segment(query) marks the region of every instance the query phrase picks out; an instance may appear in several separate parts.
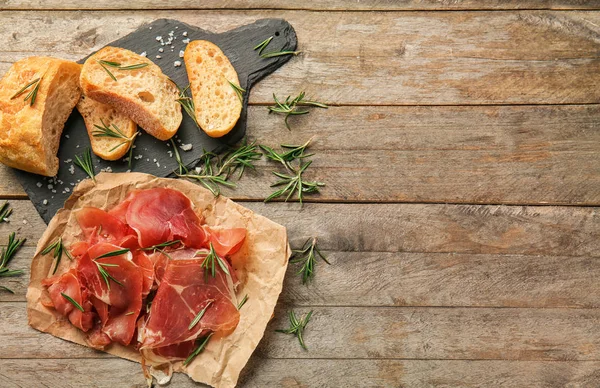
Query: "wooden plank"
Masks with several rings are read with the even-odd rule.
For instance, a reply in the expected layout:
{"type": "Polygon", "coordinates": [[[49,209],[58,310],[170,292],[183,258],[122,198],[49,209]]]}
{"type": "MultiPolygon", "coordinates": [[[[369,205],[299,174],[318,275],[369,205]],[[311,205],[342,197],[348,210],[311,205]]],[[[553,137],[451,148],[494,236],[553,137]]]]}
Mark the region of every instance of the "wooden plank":
{"type": "MultiPolygon", "coordinates": [[[[313,307],[314,314],[303,336],[310,351],[304,351],[293,336],[275,332],[274,329],[290,327],[286,311],[289,306],[278,306],[274,320],[267,328],[264,339],[257,349],[257,354],[266,358],[306,358],[359,359],[366,358],[445,359],[529,360],[534,361],[569,360],[600,361],[600,333],[596,330],[600,321],[600,309],[572,309],[450,308],[360,307],[313,307]]],[[[2,302],[0,312],[0,339],[3,345],[0,349],[0,358],[90,358],[99,353],[36,331],[26,325],[26,304],[21,302],[2,302]]],[[[297,313],[302,315],[308,312],[308,308],[298,308],[297,313]]]]}
{"type": "MultiPolygon", "coordinates": [[[[600,203],[600,132],[595,129],[600,116],[600,105],[578,106],[408,107],[336,107],[325,110],[315,110],[308,116],[291,119],[294,131],[285,130],[282,116],[268,115],[264,106],[250,108],[248,135],[259,143],[274,146],[283,143],[303,143],[313,136],[314,163],[306,174],[327,183],[320,196],[306,197],[319,201],[359,201],[535,204],[539,203],[595,205],[600,203]]],[[[261,200],[273,192],[269,185],[275,178],[269,173],[278,168],[273,162],[259,161],[258,172],[243,179],[235,190],[225,190],[225,194],[239,200],[261,200]]],[[[2,166],[0,170],[0,195],[24,198],[24,193],[10,170],[2,166]]]]}
{"type": "MultiPolygon", "coordinates": [[[[600,260],[596,258],[506,255],[487,255],[426,253],[348,252],[324,252],[333,265],[329,266],[322,262],[316,264],[316,277],[308,286],[302,285],[301,278],[297,273],[299,266],[293,264],[289,267],[280,301],[288,305],[305,306],[425,306],[483,307],[588,308],[600,307],[600,287],[597,280],[600,276],[600,260]]],[[[0,284],[11,288],[15,293],[0,292],[0,301],[24,301],[29,280],[29,265],[34,252],[34,247],[25,247],[12,262],[11,268],[25,269],[24,276],[0,279],[0,284]]]]}
{"type": "MultiPolygon", "coordinates": [[[[445,387],[450,388],[502,386],[507,387],[537,387],[556,388],[568,386],[591,387],[598,381],[599,362],[532,362],[486,361],[390,360],[311,360],[303,359],[285,360],[263,359],[254,356],[243,371],[239,383],[239,387],[317,387],[332,388],[353,386],[368,387],[445,387]]],[[[119,359],[89,360],[42,359],[38,360],[0,360],[0,383],[7,388],[22,388],[36,386],[71,388],[87,387],[141,388],[146,385],[139,364],[119,359]],[[90,382],[90,376],[101,377],[102,385],[95,379],[90,382]],[[35,373],[23,373],[23,371],[35,371],[35,373]]],[[[181,388],[196,388],[200,386],[183,374],[175,373],[170,386],[181,388]]]]}
{"type": "MultiPolygon", "coordinates": [[[[133,13],[128,11],[86,12],[31,12],[8,11],[0,13],[0,38],[7,43],[0,52],[4,62],[0,64],[0,72],[6,71],[11,61],[30,55],[51,55],[74,59],[79,58],[150,21],[162,17],[174,18],[214,31],[223,31],[266,17],[285,18],[296,28],[303,55],[257,85],[252,92],[251,103],[266,103],[272,100],[272,93],[295,94],[304,89],[310,95],[329,103],[348,104],[408,105],[597,103],[600,99],[598,84],[600,61],[598,57],[600,13],[582,11],[548,12],[537,11],[507,12],[394,12],[374,13],[368,12],[236,11],[207,11],[199,12],[154,10],[133,13]]],[[[147,50],[151,56],[159,46],[147,50]]]]}
{"type": "MultiPolygon", "coordinates": [[[[414,252],[480,254],[501,254],[600,257],[600,219],[597,208],[589,207],[575,208],[543,206],[539,207],[466,205],[380,204],[364,204],[360,206],[349,204],[307,204],[301,209],[298,204],[242,202],[242,205],[287,227],[292,246],[299,246],[310,236],[318,236],[321,249],[328,251],[372,252],[414,252]]],[[[27,246],[35,246],[45,227],[30,201],[13,201],[14,212],[11,223],[0,223],[0,243],[5,244],[11,231],[16,231],[19,238],[28,237],[27,246]]]]}
{"type": "Polygon", "coordinates": [[[425,0],[365,0],[353,2],[346,1],[314,0],[310,2],[293,2],[281,0],[247,0],[243,1],[233,0],[222,1],[210,0],[199,2],[191,0],[181,0],[175,3],[168,3],[158,0],[147,0],[128,3],[118,3],[102,0],[91,3],[82,3],[71,0],[43,0],[39,1],[25,0],[5,0],[0,3],[0,9],[9,10],[52,10],[56,9],[73,10],[96,10],[129,9],[139,10],[150,9],[272,9],[303,10],[372,11],[429,10],[433,11],[442,10],[507,10],[530,9],[600,9],[600,3],[595,0],[590,1],[572,0],[489,0],[485,2],[474,0],[455,0],[451,1],[425,0]]]}

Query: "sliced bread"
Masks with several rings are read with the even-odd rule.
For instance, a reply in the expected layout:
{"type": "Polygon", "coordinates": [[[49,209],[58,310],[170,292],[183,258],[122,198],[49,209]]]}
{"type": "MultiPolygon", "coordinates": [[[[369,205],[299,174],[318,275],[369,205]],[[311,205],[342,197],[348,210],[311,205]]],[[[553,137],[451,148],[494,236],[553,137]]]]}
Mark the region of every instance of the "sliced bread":
{"type": "Polygon", "coordinates": [[[223,136],[232,130],[240,116],[242,108],[242,97],[240,85],[237,73],[228,59],[218,46],[210,42],[202,40],[189,42],[184,53],[184,58],[195,108],[195,114],[198,124],[206,134],[212,137],[219,137],[223,136]]]}
{"type": "Polygon", "coordinates": [[[101,103],[108,104],[124,115],[130,118],[151,135],[161,140],[168,140],[178,131],[182,118],[181,107],[177,100],[179,93],[177,86],[149,59],[126,49],[107,46],[88,58],[84,64],[81,72],[80,81],[83,92],[86,96],[101,103]]]}
{"type": "Polygon", "coordinates": [[[47,57],[29,57],[14,63],[0,82],[0,162],[11,167],[46,176],[53,176],[57,174],[59,166],[57,155],[60,139],[65,123],[80,98],[79,77],[81,65],[70,61],[47,57]]]}
{"type": "Polygon", "coordinates": [[[117,160],[124,156],[132,145],[137,126],[132,120],[109,105],[98,102],[82,94],[81,98],[77,105],[78,110],[84,119],[93,152],[102,159],[112,161],[117,160]]]}

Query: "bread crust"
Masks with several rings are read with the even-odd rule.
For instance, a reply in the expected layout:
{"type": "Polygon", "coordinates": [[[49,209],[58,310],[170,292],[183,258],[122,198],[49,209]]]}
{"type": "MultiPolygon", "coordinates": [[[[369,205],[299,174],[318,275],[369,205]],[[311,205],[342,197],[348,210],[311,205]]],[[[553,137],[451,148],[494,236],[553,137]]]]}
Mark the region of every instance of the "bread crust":
{"type": "Polygon", "coordinates": [[[181,108],[177,100],[179,93],[177,87],[167,76],[163,74],[160,68],[147,58],[125,49],[107,46],[88,58],[84,64],[81,72],[80,83],[84,94],[90,98],[102,103],[110,105],[121,113],[130,118],[151,135],[161,140],[168,140],[177,132],[182,120],[181,108]],[[119,63],[123,66],[145,63],[146,67],[133,70],[120,70],[115,68],[107,67],[118,81],[114,81],[107,72],[97,61],[102,60],[119,63]]]}
{"type": "Polygon", "coordinates": [[[59,166],[59,161],[56,155],[65,123],[80,97],[80,90],[78,81],[81,65],[71,61],[47,57],[30,57],[15,62],[0,81],[0,162],[11,167],[46,176],[56,176],[59,166]],[[34,104],[30,107],[30,100],[24,101],[25,96],[34,86],[18,97],[12,98],[23,87],[37,78],[41,78],[34,104]]]}
{"type": "Polygon", "coordinates": [[[222,137],[233,129],[239,119],[243,106],[242,102],[230,83],[240,87],[239,79],[235,69],[221,49],[211,42],[203,40],[197,40],[189,43],[184,53],[184,60],[190,84],[190,88],[195,107],[195,113],[198,124],[207,135],[215,138],[222,137]]]}

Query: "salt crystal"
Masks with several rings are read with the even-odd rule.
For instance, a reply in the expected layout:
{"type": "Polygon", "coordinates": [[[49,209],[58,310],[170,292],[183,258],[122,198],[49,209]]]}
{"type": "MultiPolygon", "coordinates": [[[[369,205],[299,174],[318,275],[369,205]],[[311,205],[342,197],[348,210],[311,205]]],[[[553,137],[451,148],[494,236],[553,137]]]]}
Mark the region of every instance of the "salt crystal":
{"type": "Polygon", "coordinates": [[[174,67],[180,67],[182,63],[180,62],[182,61],[175,61],[174,63],[174,67]]]}
{"type": "Polygon", "coordinates": [[[70,188],[65,188],[65,190],[64,188],[65,192],[68,192],[66,193],[70,192],[70,188]]]}
{"type": "Polygon", "coordinates": [[[185,37],[189,36],[188,35],[188,32],[186,31],[185,31],[181,34],[185,37]]]}
{"type": "Polygon", "coordinates": [[[188,151],[192,149],[193,147],[194,146],[190,143],[191,144],[184,144],[180,145],[180,148],[184,151],[188,151]]]}
{"type": "Polygon", "coordinates": [[[161,59],[162,57],[160,55],[156,55],[156,59],[161,59]]]}
{"type": "Polygon", "coordinates": [[[164,53],[164,50],[161,46],[161,49],[160,47],[158,51],[162,53],[163,51],[164,53]]]}
{"type": "Polygon", "coordinates": [[[141,53],[140,56],[145,57],[147,57],[147,52],[145,51],[141,53]]]}
{"type": "Polygon", "coordinates": [[[179,52],[179,57],[182,58],[184,57],[184,52],[185,51],[181,50],[179,52]]]}
{"type": "Polygon", "coordinates": [[[169,150],[167,152],[170,158],[174,157],[173,156],[173,152],[169,150]]]}
{"type": "Polygon", "coordinates": [[[73,175],[75,171],[75,168],[73,164],[71,164],[69,168],[70,175],[71,174],[73,175]]]}
{"type": "Polygon", "coordinates": [[[186,44],[190,43],[190,39],[188,38],[181,41],[186,44]]]}
{"type": "Polygon", "coordinates": [[[37,182],[36,185],[39,189],[40,188],[44,185],[40,182],[37,182]]]}
{"type": "Polygon", "coordinates": [[[22,223],[25,224],[27,224],[27,220],[23,219],[22,223]]]}
{"type": "Polygon", "coordinates": [[[48,200],[46,199],[44,199],[42,203],[44,204],[42,205],[47,205],[48,204],[48,200]]]}
{"type": "Polygon", "coordinates": [[[52,184],[48,184],[47,187],[49,190],[53,189],[53,185],[52,184]]]}
{"type": "Polygon", "coordinates": [[[156,41],[161,41],[162,40],[162,36],[156,36],[155,40],[156,38],[156,41]]]}
{"type": "Polygon", "coordinates": [[[71,137],[69,135],[65,135],[65,138],[69,139],[71,137]]]}

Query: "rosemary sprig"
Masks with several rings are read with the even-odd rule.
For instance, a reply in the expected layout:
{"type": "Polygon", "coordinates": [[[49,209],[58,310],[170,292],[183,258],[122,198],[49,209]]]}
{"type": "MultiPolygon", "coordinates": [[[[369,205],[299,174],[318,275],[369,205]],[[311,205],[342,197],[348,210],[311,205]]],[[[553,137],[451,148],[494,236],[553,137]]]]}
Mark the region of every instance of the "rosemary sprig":
{"type": "Polygon", "coordinates": [[[309,100],[304,100],[305,92],[303,91],[293,99],[289,95],[283,103],[273,93],[273,98],[276,104],[268,107],[269,113],[284,114],[285,116],[284,122],[289,131],[291,128],[288,122],[289,117],[295,115],[301,115],[308,114],[309,110],[300,110],[297,108],[301,106],[308,107],[317,107],[326,109],[329,107],[325,104],[320,102],[309,100]]]}
{"type": "Polygon", "coordinates": [[[228,80],[227,81],[230,85],[234,91],[237,95],[241,103],[243,104],[243,93],[245,93],[247,91],[240,86],[228,80]]]}
{"type": "Polygon", "coordinates": [[[101,263],[96,260],[100,260],[99,259],[117,256],[125,253],[130,252],[130,249],[127,248],[118,250],[108,252],[97,257],[93,261],[96,265],[99,272],[107,286],[107,288],[110,292],[110,280],[114,281],[117,285],[123,286],[123,284],[115,278],[107,271],[105,267],[119,267],[118,264],[105,263],[101,263]]]}
{"type": "Polygon", "coordinates": [[[314,271],[316,259],[319,258],[328,264],[332,264],[327,259],[320,251],[317,246],[317,237],[309,238],[304,244],[301,249],[296,250],[292,250],[292,255],[290,261],[292,263],[302,263],[302,267],[297,274],[302,274],[302,283],[305,284],[314,278],[314,271]]]}
{"type": "Polygon", "coordinates": [[[209,243],[210,250],[208,255],[204,259],[201,266],[205,270],[205,274],[210,273],[214,279],[215,275],[216,277],[216,272],[215,261],[224,273],[230,275],[227,265],[218,255],[214,249],[212,243],[209,243]]]}
{"type": "Polygon", "coordinates": [[[282,153],[278,153],[270,147],[264,145],[260,145],[260,147],[263,151],[265,155],[268,159],[276,161],[281,163],[289,170],[293,170],[291,162],[298,159],[302,159],[313,155],[315,154],[304,154],[309,145],[312,140],[312,138],[302,145],[281,144],[281,147],[287,149],[287,151],[282,153]]]}
{"type": "Polygon", "coordinates": [[[179,91],[179,96],[176,100],[182,107],[186,112],[192,119],[197,126],[199,126],[195,114],[195,105],[193,100],[191,96],[188,96],[187,92],[189,91],[190,85],[183,89],[178,86],[175,82],[170,80],[175,84],[179,91]]]}
{"type": "Polygon", "coordinates": [[[24,99],[25,103],[30,99],[30,106],[33,106],[35,102],[41,81],[43,77],[40,77],[35,79],[27,84],[21,89],[11,97],[11,100],[23,94],[28,89],[33,86],[33,88],[29,92],[24,99]]]}
{"type": "Polygon", "coordinates": [[[9,202],[5,201],[0,208],[0,223],[3,222],[8,222],[9,217],[12,213],[13,209],[9,206],[9,202]]]}
{"type": "Polygon", "coordinates": [[[285,203],[295,194],[301,205],[303,202],[304,194],[319,193],[319,187],[325,186],[324,183],[316,181],[307,181],[303,180],[303,174],[307,168],[311,165],[312,161],[305,162],[307,163],[302,163],[297,171],[293,171],[291,175],[274,172],[272,173],[281,179],[270,186],[272,187],[285,186],[281,189],[277,190],[267,197],[263,202],[268,202],[279,197],[285,196],[285,203]]]}
{"type": "Polygon", "coordinates": [[[247,302],[249,298],[248,294],[247,293],[244,297],[239,303],[237,307],[238,307],[238,310],[242,310],[241,309],[245,304],[247,302]]]}
{"type": "Polygon", "coordinates": [[[298,338],[299,342],[303,349],[307,350],[303,337],[303,333],[306,327],[309,322],[313,312],[312,310],[305,316],[299,320],[296,316],[295,312],[292,310],[290,310],[289,315],[290,324],[290,328],[281,330],[277,330],[275,331],[287,334],[294,334],[298,338]]]}
{"type": "Polygon", "coordinates": [[[63,251],[69,259],[73,261],[73,258],[67,249],[64,248],[62,241],[62,237],[59,237],[55,242],[47,246],[41,253],[41,255],[45,255],[53,251],[53,257],[56,261],[52,274],[55,274],[62,258],[63,251]]]}
{"type": "Polygon", "coordinates": [[[176,161],[178,165],[179,171],[179,175],[183,175],[188,173],[189,171],[187,167],[183,162],[182,160],[176,144],[172,138],[171,137],[170,141],[172,145],[176,161]]]}
{"type": "Polygon", "coordinates": [[[201,343],[200,344],[188,357],[183,363],[184,366],[186,366],[197,356],[203,351],[211,337],[212,337],[213,333],[209,333],[206,337],[203,338],[201,343]]]}
{"type": "Polygon", "coordinates": [[[181,240],[173,240],[162,243],[154,245],[150,247],[145,248],[141,248],[142,251],[153,251],[162,250],[162,248],[165,248],[182,242],[181,240]]]}
{"type": "Polygon", "coordinates": [[[82,156],[76,155],[75,158],[74,164],[81,168],[95,183],[95,172],[90,149],[87,147],[82,156]]]}
{"type": "Polygon", "coordinates": [[[263,50],[267,47],[272,40],[274,36],[270,36],[270,37],[266,39],[262,42],[253,48],[254,51],[259,50],[259,55],[261,55],[263,50]]]}
{"type": "Polygon", "coordinates": [[[110,67],[120,70],[133,70],[143,68],[149,65],[146,63],[142,63],[124,66],[117,62],[102,60],[95,60],[108,74],[114,81],[118,81],[114,74],[107,68],[110,67]]]}
{"type": "Polygon", "coordinates": [[[255,169],[253,162],[261,158],[263,153],[258,152],[258,147],[255,142],[249,144],[245,141],[241,146],[232,149],[220,157],[214,153],[205,151],[200,157],[196,173],[190,173],[177,156],[179,168],[179,172],[178,176],[198,181],[216,196],[220,195],[220,186],[235,187],[235,184],[229,181],[230,177],[239,170],[238,179],[242,177],[246,168],[255,169]],[[180,173],[185,170],[185,173],[180,173]]]}
{"type": "Polygon", "coordinates": [[[61,292],[61,295],[68,301],[76,308],[82,312],[84,312],[85,311],[83,307],[77,302],[69,296],[64,293],[61,292]]]}
{"type": "MultiPolygon", "coordinates": [[[[27,239],[18,240],[20,239],[15,239],[15,231],[9,235],[9,240],[6,249],[2,249],[0,257],[0,277],[9,277],[21,275],[24,272],[21,270],[10,270],[7,266],[15,254],[20,248],[27,239]]],[[[1,286],[0,288],[10,292],[14,294],[14,291],[5,286],[1,286]]]]}
{"type": "Polygon", "coordinates": [[[131,168],[133,152],[133,144],[136,138],[141,132],[137,131],[130,137],[126,136],[118,127],[116,124],[112,123],[112,128],[105,123],[102,118],[100,120],[102,125],[93,124],[96,130],[92,131],[92,135],[95,137],[104,137],[113,138],[124,139],[124,141],[113,147],[108,151],[111,152],[124,145],[129,144],[128,167],[131,168]]]}
{"type": "Polygon", "coordinates": [[[259,56],[264,59],[275,57],[290,55],[296,56],[300,54],[302,52],[300,51],[280,51],[276,52],[271,52],[263,54],[259,56]]]}
{"type": "Polygon", "coordinates": [[[204,315],[206,311],[211,305],[213,302],[213,300],[209,300],[205,307],[197,314],[188,327],[188,330],[192,330],[200,321],[204,315]]]}

